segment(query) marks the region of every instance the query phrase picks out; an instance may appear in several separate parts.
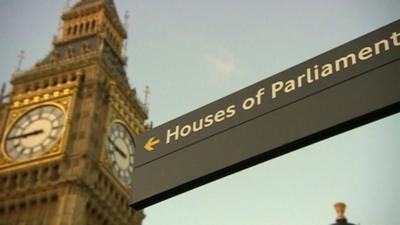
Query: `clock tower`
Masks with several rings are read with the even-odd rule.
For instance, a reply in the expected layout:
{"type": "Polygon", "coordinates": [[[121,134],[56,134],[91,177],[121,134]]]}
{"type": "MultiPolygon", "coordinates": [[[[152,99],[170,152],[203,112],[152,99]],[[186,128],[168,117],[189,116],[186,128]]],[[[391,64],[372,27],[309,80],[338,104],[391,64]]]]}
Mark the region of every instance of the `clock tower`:
{"type": "Polygon", "coordinates": [[[42,60],[26,71],[16,71],[11,81],[13,86],[7,103],[0,102],[0,225],[140,225],[144,217],[143,212],[134,210],[129,207],[129,197],[135,152],[135,136],[149,128],[145,123],[147,116],[147,107],[137,98],[135,89],[130,88],[125,69],[127,59],[123,53],[127,34],[126,27],[120,22],[113,0],[81,0],[63,12],[60,34],[54,38],[52,51],[42,60]]]}

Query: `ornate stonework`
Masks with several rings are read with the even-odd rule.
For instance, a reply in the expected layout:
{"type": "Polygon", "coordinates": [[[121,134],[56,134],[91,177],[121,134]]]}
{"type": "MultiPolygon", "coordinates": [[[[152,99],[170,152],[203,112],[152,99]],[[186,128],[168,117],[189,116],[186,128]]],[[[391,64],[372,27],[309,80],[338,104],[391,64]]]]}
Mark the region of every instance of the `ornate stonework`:
{"type": "MultiPolygon", "coordinates": [[[[8,102],[0,104],[0,135],[1,139],[0,160],[0,225],[140,225],[144,217],[143,212],[130,209],[128,203],[130,186],[116,175],[107,156],[107,134],[112,121],[120,121],[126,127],[133,138],[148,128],[145,124],[147,117],[147,109],[136,96],[136,91],[129,86],[125,70],[126,58],[122,54],[122,49],[127,36],[125,28],[121,23],[112,0],[81,0],[62,14],[62,35],[54,39],[52,51],[42,60],[29,70],[16,72],[12,79],[13,88],[10,94],[8,102]],[[10,156],[10,150],[6,148],[6,143],[12,143],[15,138],[21,143],[29,143],[30,139],[37,141],[40,135],[44,135],[46,128],[40,128],[41,123],[28,120],[26,130],[35,128],[34,132],[10,135],[12,129],[22,117],[31,111],[47,105],[53,105],[60,109],[66,117],[62,135],[43,154],[24,160],[17,160],[10,156]]],[[[18,146],[14,146],[20,154],[25,154],[18,146]]]]}

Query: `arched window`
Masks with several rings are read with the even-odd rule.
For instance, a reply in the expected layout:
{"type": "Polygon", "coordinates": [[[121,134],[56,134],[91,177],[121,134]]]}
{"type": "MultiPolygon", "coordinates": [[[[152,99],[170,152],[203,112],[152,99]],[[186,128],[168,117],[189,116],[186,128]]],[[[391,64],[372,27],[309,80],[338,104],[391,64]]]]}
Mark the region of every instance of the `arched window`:
{"type": "Polygon", "coordinates": [[[62,78],[61,83],[63,83],[63,84],[67,83],[68,79],[66,75],[65,74],[62,78]]]}
{"type": "Polygon", "coordinates": [[[43,88],[47,88],[49,85],[49,80],[45,80],[43,83],[43,88]]]}
{"type": "Polygon", "coordinates": [[[73,35],[76,35],[77,34],[77,30],[78,28],[76,24],[73,29],[73,35]]]}
{"type": "Polygon", "coordinates": [[[90,23],[88,22],[86,22],[85,28],[85,32],[89,32],[90,23]]]}
{"type": "Polygon", "coordinates": [[[70,35],[72,31],[72,27],[68,27],[67,34],[68,35],[70,35]]]}
{"type": "Polygon", "coordinates": [[[25,91],[26,93],[30,91],[31,90],[31,86],[29,85],[28,84],[25,88],[25,91]]]}
{"type": "Polygon", "coordinates": [[[80,24],[79,30],[79,34],[81,34],[83,32],[84,24],[80,24]]]}
{"type": "Polygon", "coordinates": [[[50,85],[55,86],[58,84],[58,78],[56,77],[54,77],[52,81],[52,84],[50,85]]]}
{"type": "Polygon", "coordinates": [[[80,78],[80,81],[83,82],[85,81],[85,74],[82,74],[80,78]]]}
{"type": "Polygon", "coordinates": [[[72,74],[70,78],[70,81],[73,81],[71,82],[76,81],[77,78],[75,74],[72,74]]]}
{"type": "Polygon", "coordinates": [[[96,20],[92,21],[91,30],[93,31],[94,30],[96,25],[96,21],[94,21],[96,20]]]}
{"type": "Polygon", "coordinates": [[[40,88],[40,84],[39,83],[35,83],[33,89],[35,91],[39,89],[40,88]]]}

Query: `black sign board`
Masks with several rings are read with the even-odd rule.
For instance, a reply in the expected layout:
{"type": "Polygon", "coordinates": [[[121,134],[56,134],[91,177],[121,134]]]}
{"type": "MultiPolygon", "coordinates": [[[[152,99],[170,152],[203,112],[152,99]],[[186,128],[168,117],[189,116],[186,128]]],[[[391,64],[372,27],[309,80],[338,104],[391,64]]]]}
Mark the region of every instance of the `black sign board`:
{"type": "Polygon", "coordinates": [[[131,206],[140,209],[240,170],[281,155],[347,130],[400,111],[400,20],[309,60],[230,95],[153,129],[139,136],[137,141],[131,206]]]}

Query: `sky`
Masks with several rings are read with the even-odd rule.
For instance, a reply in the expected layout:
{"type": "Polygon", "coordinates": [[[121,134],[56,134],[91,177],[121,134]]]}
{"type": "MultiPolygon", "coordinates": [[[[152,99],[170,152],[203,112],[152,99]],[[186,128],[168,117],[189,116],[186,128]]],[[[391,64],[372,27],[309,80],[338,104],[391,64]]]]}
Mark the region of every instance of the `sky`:
{"type": "MultiPolygon", "coordinates": [[[[297,64],[399,19],[400,0],[383,0],[289,1],[249,0],[245,1],[225,0],[171,0],[167,1],[143,0],[115,0],[120,16],[129,10],[128,61],[127,70],[130,82],[142,97],[145,85],[150,85],[150,120],[157,126],[297,64]]],[[[347,216],[352,223],[364,225],[390,225],[399,224],[400,181],[399,176],[400,141],[399,137],[400,115],[397,114],[325,140],[218,180],[147,208],[144,225],[290,225],[329,224],[335,221],[334,202],[343,201],[348,205],[347,216]]],[[[60,16],[66,1],[42,0],[2,0],[0,4],[0,82],[8,82],[17,62],[17,55],[20,50],[26,50],[26,59],[21,66],[26,70],[50,51],[52,38],[56,34],[60,16]]]]}

